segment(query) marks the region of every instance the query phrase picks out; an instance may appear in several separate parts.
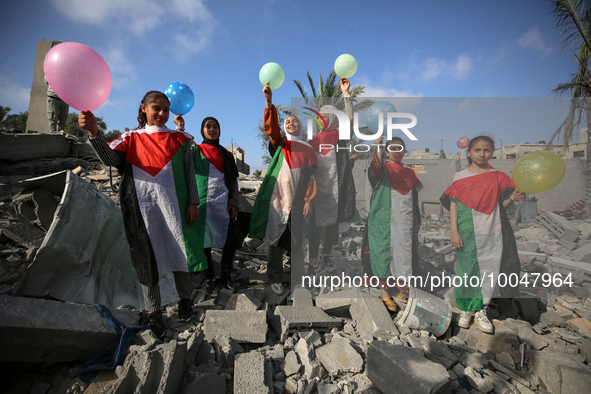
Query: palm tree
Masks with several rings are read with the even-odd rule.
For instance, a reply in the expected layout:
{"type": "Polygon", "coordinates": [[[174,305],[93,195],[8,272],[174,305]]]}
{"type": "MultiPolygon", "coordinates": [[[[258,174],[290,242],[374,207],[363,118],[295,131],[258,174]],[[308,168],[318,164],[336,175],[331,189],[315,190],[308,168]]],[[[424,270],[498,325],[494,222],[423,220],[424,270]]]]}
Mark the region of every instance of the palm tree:
{"type": "MultiPolygon", "coordinates": [[[[344,106],[343,100],[337,99],[343,96],[340,86],[340,79],[332,69],[327,78],[323,79],[321,73],[319,78],[318,91],[310,72],[306,72],[312,93],[312,97],[309,96],[301,82],[295,79],[293,81],[299,90],[307,105],[317,109],[325,104],[332,104],[338,109],[342,110],[344,106]]],[[[355,107],[356,111],[363,111],[373,104],[373,100],[363,100],[356,102],[355,107]]],[[[350,87],[349,93],[352,97],[356,97],[365,92],[365,86],[360,85],[350,87]]]]}
{"type": "MultiPolygon", "coordinates": [[[[572,138],[574,126],[581,123],[584,114],[586,116],[587,128],[586,166],[590,178],[591,176],[591,75],[588,64],[591,60],[591,10],[589,0],[551,0],[552,12],[555,17],[555,26],[564,38],[563,43],[563,49],[567,47],[573,49],[574,60],[578,65],[576,73],[572,74],[570,81],[558,85],[552,92],[562,95],[568,94],[572,96],[568,116],[556,131],[548,143],[548,149],[555,138],[562,132],[565,147],[572,138]]],[[[585,212],[587,217],[591,212],[591,179],[587,179],[587,191],[585,197],[585,212]]]]}

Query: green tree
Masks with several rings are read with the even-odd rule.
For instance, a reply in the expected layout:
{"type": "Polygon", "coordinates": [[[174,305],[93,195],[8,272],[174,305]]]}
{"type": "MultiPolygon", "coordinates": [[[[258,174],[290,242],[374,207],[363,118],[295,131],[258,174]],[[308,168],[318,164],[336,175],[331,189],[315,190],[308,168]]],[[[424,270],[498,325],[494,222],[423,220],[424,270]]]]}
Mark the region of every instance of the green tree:
{"type": "Polygon", "coordinates": [[[0,106],[0,124],[1,126],[2,122],[7,114],[11,111],[11,108],[9,107],[0,106]]]}
{"type": "MultiPolygon", "coordinates": [[[[16,131],[20,131],[24,132],[26,129],[26,125],[28,116],[28,112],[27,111],[17,114],[7,115],[0,123],[2,129],[7,130],[16,131]]],[[[7,109],[10,110],[10,108],[7,109]]]]}
{"type": "MultiPolygon", "coordinates": [[[[562,134],[565,147],[572,138],[574,128],[586,119],[587,130],[591,132],[591,74],[589,70],[589,63],[591,59],[591,12],[589,0],[552,0],[551,5],[555,20],[555,28],[560,31],[563,42],[563,48],[569,48],[573,51],[574,61],[577,65],[577,71],[572,74],[569,81],[558,85],[552,92],[561,95],[568,95],[572,97],[568,115],[562,124],[550,139],[548,145],[548,149],[556,136],[562,134]]],[[[591,133],[587,132],[586,160],[587,170],[591,171],[591,133]]],[[[591,212],[591,182],[587,181],[586,205],[585,212],[588,217],[591,212]]]]}
{"type": "MultiPolygon", "coordinates": [[[[79,140],[83,142],[87,140],[88,136],[88,132],[82,128],[78,124],[78,113],[69,112],[66,122],[65,132],[79,138],[79,140]]],[[[102,117],[96,117],[99,133],[104,134],[107,128],[107,126],[102,117]]]]}
{"type": "Polygon", "coordinates": [[[118,137],[121,133],[119,130],[113,130],[106,133],[105,134],[105,139],[108,141],[110,141],[118,137]]]}
{"type": "Polygon", "coordinates": [[[262,170],[256,170],[253,172],[253,176],[258,177],[260,177],[262,173],[262,170]]]}

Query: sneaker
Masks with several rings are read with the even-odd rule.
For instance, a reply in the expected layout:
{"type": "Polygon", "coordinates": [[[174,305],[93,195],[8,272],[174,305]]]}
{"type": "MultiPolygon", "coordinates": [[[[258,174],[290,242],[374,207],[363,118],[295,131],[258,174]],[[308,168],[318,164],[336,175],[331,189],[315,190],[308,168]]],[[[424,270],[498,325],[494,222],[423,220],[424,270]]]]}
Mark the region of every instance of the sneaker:
{"type": "Polygon", "coordinates": [[[307,263],[305,266],[305,275],[308,276],[312,276],[316,275],[319,269],[319,264],[318,262],[315,264],[311,263],[307,263]]]}
{"type": "Polygon", "coordinates": [[[191,301],[188,299],[181,299],[178,304],[178,319],[181,321],[186,321],[190,320],[193,314],[192,306],[191,305],[191,301]]]}
{"type": "Polygon", "coordinates": [[[272,283],[271,285],[271,289],[273,293],[277,295],[281,295],[284,293],[284,289],[282,283],[272,283]]]}
{"type": "Polygon", "coordinates": [[[487,314],[485,310],[481,310],[476,312],[475,317],[475,321],[477,324],[479,329],[484,332],[487,333],[492,334],[494,331],[494,327],[492,323],[488,320],[487,314]]]}
{"type": "Polygon", "coordinates": [[[204,286],[207,293],[210,294],[214,293],[216,289],[217,282],[215,278],[210,278],[212,279],[206,279],[204,283],[204,286]]]}
{"type": "Polygon", "coordinates": [[[159,310],[157,311],[149,312],[148,316],[148,320],[151,329],[158,338],[162,339],[164,335],[164,325],[162,316],[162,312],[159,310]]]}
{"type": "Polygon", "coordinates": [[[336,269],[336,265],[334,262],[330,261],[329,256],[325,255],[323,255],[321,259],[323,267],[324,267],[326,271],[331,272],[335,270],[336,269]]]}
{"type": "Polygon", "coordinates": [[[458,322],[458,326],[462,328],[466,328],[466,329],[470,327],[472,318],[474,314],[472,311],[460,311],[460,317],[458,322]]]}

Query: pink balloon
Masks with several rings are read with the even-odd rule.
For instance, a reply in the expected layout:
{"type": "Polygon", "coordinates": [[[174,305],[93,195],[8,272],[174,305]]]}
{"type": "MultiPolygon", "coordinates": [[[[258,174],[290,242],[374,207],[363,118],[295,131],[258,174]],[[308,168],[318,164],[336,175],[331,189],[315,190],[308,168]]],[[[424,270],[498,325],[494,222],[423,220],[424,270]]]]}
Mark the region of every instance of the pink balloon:
{"type": "Polygon", "coordinates": [[[112,78],[110,70],[107,64],[99,54],[88,46],[74,42],[65,42],[55,46],[49,50],[44,60],[44,70],[48,83],[57,95],[70,106],[80,111],[94,110],[103,104],[108,97],[112,87],[112,78]]]}
{"type": "Polygon", "coordinates": [[[469,145],[470,139],[467,137],[460,137],[462,138],[458,139],[457,144],[458,148],[463,149],[467,148],[469,145]]]}

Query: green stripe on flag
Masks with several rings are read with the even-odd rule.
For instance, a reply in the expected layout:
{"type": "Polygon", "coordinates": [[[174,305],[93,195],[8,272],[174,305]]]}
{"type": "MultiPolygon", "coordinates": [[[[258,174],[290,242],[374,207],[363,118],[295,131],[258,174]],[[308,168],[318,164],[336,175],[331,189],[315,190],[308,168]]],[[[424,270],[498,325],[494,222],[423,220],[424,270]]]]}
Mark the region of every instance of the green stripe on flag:
{"type": "Polygon", "coordinates": [[[201,246],[197,232],[197,225],[201,220],[191,226],[186,222],[186,214],[189,203],[188,189],[186,184],[184,164],[184,153],[191,145],[193,141],[188,141],[182,145],[181,149],[172,157],[172,162],[175,186],[178,200],[182,226],[185,249],[187,257],[188,268],[190,272],[200,271],[205,269],[207,265],[201,241],[201,246]]]}
{"type": "MultiPolygon", "coordinates": [[[[463,286],[453,288],[458,308],[463,311],[470,311],[482,309],[483,304],[482,293],[480,283],[480,270],[476,245],[472,212],[470,208],[457,201],[458,227],[458,231],[462,235],[463,247],[462,251],[456,250],[456,275],[467,279],[467,283],[463,283],[463,286]],[[469,283],[471,277],[478,277],[478,286],[471,287],[469,283]]],[[[473,283],[476,284],[476,278],[473,283]]]]}
{"type": "Polygon", "coordinates": [[[383,176],[374,190],[371,201],[371,206],[368,221],[368,235],[370,255],[370,260],[373,274],[380,278],[387,278],[390,274],[391,251],[390,247],[391,241],[391,210],[392,206],[391,197],[391,189],[389,185],[387,177],[383,176]]]}
{"type": "Polygon", "coordinates": [[[270,164],[265,177],[258,192],[252,212],[251,217],[249,232],[250,237],[255,238],[264,239],[266,231],[271,199],[280,169],[284,162],[283,147],[283,143],[281,143],[274,155],[270,164]]]}

